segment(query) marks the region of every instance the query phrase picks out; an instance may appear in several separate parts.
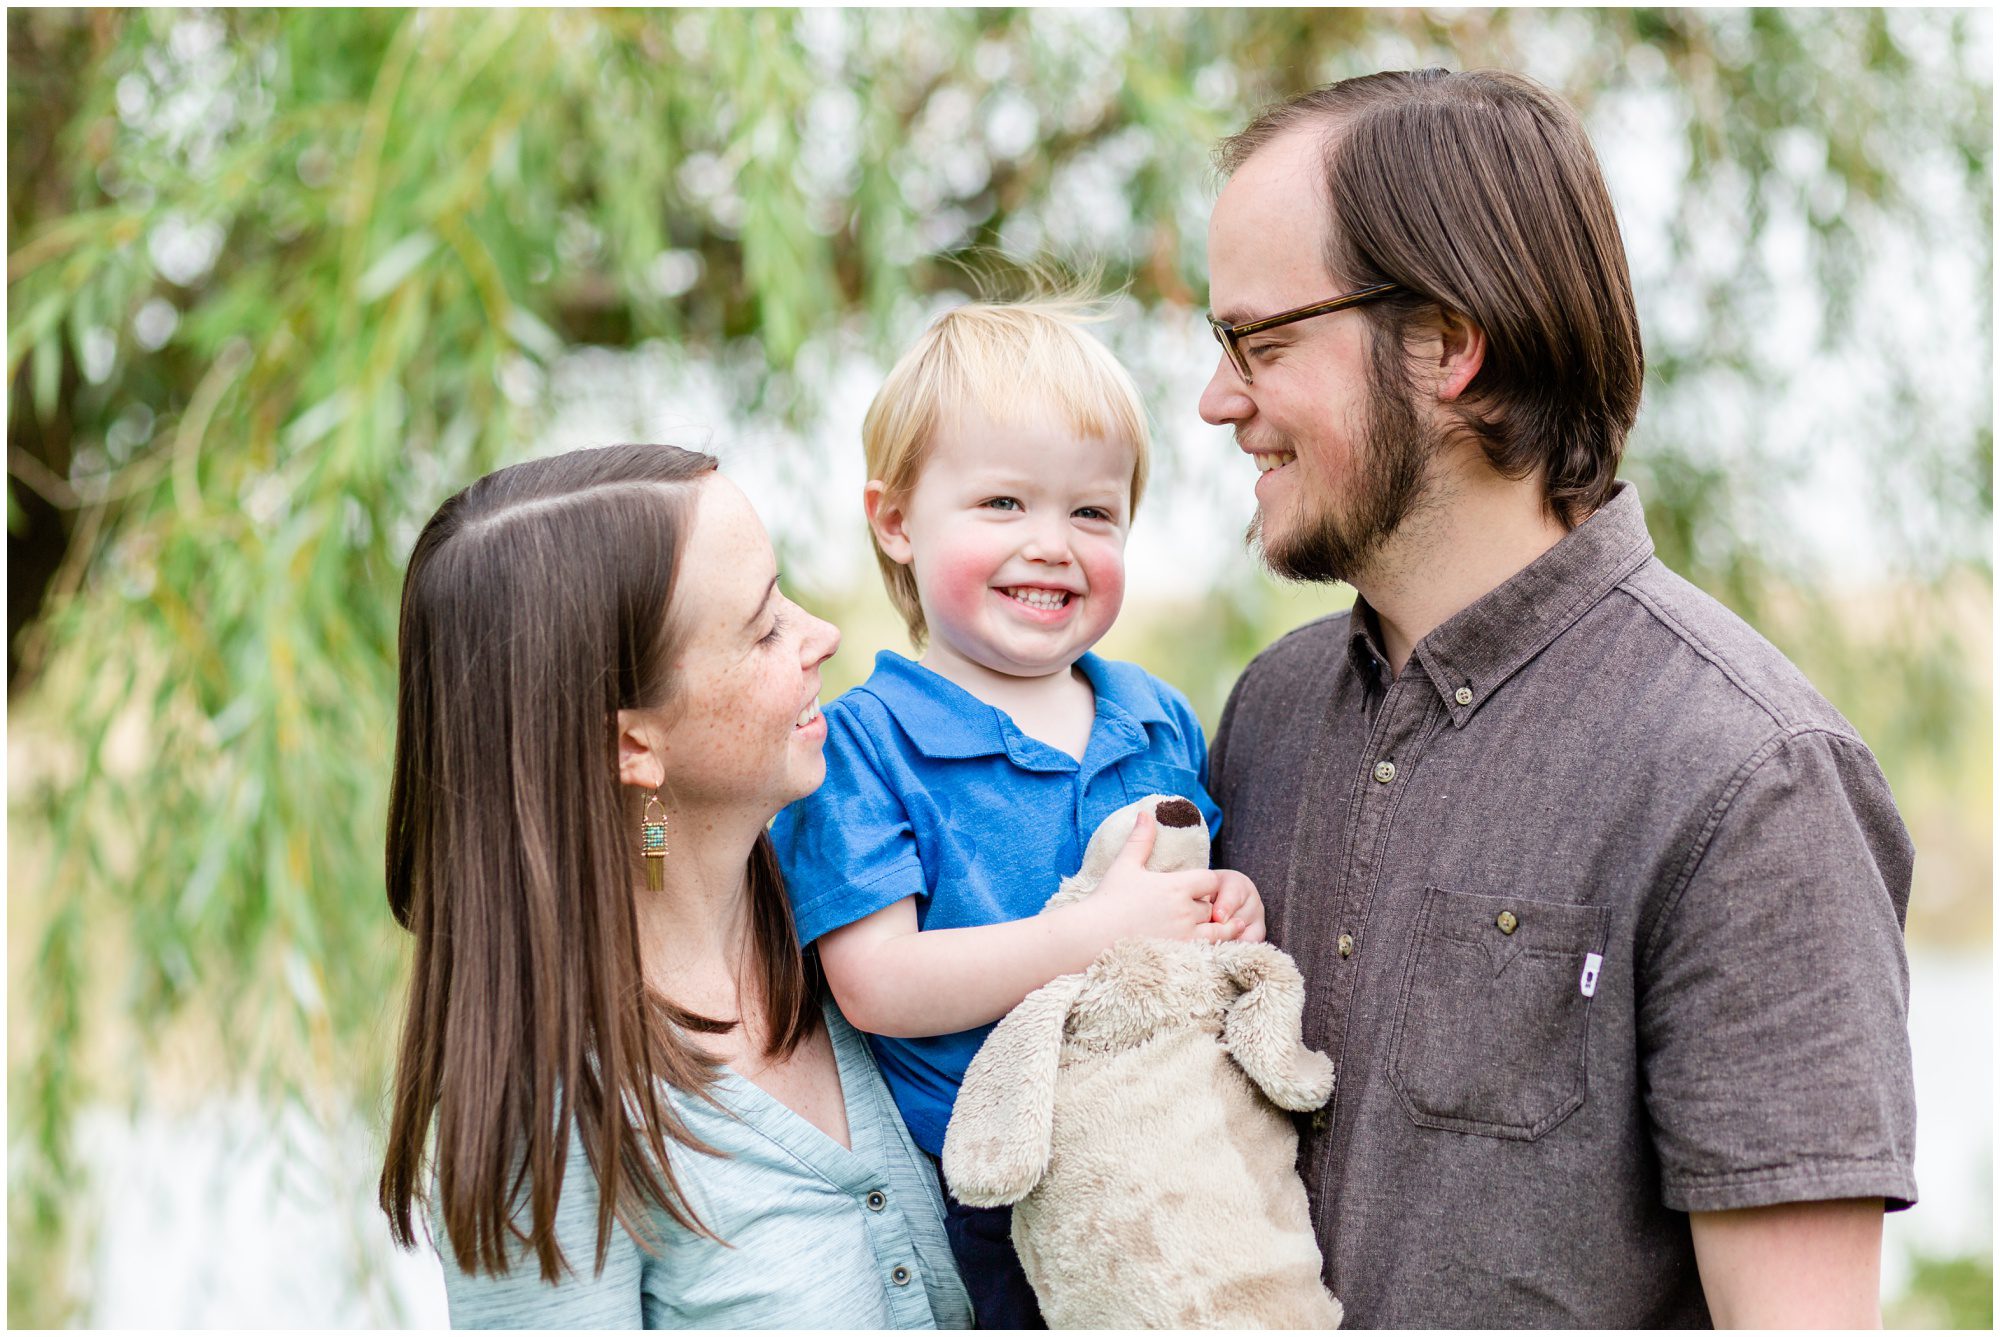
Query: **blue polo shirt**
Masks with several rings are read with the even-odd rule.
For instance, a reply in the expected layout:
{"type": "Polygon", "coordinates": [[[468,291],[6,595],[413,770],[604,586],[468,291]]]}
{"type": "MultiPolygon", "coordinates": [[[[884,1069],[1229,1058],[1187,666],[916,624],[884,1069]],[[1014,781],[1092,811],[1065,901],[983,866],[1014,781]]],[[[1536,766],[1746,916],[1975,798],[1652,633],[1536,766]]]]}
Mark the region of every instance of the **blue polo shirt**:
{"type": "MultiPolygon", "coordinates": [[[[781,811],[771,829],[803,945],[907,897],[914,897],[920,929],[985,926],[1039,913],[1063,877],[1077,871],[1089,836],[1110,813],[1151,793],[1178,794],[1196,803],[1214,833],[1221,815],[1205,787],[1206,745],[1198,720],[1185,696],[1136,666],[1085,654],[1078,664],[1097,697],[1093,727],[1082,761],[1021,732],[1009,715],[902,655],[883,651],[869,680],[827,705],[826,780],[818,790],[781,811]]],[[[885,1080],[918,1146],[941,1157],[945,1129],[966,1067],[990,1031],[988,1027],[922,1039],[867,1036],[885,1080]]]]}

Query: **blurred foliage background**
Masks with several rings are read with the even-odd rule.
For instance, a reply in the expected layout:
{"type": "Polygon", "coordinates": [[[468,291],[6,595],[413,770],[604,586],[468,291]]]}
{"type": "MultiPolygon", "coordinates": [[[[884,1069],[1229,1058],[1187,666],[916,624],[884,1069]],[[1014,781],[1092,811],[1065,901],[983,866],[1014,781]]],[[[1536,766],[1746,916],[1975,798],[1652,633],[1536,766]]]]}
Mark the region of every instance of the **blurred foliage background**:
{"type": "MultiPolygon", "coordinates": [[[[1102,335],[1134,369],[1159,429],[1155,487],[1134,537],[1136,597],[1107,647],[1184,686],[1209,722],[1253,651],[1338,597],[1272,585],[1239,550],[1250,475],[1192,406],[1215,355],[1202,322],[1209,147],[1261,105],[1316,83],[1380,68],[1508,66],[1569,96],[1590,125],[1626,227],[1649,356],[1646,401],[1628,457],[1663,559],[1732,605],[1792,654],[1877,749],[1920,849],[1911,943],[1988,949],[1991,931],[1991,25],[1983,12],[1942,10],[332,11],[8,11],[9,1321],[69,1323],[93,1314],[85,1109],[189,1106],[239,1091],[318,1126],[378,1128],[407,949],[385,910],[380,871],[400,571],[419,524],[448,492],[533,451],[643,436],[714,448],[766,512],[796,593],[848,629],[833,686],[865,677],[874,646],[902,646],[865,556],[857,426],[874,378],[977,266],[1058,258],[1101,265],[1118,296],[1102,335]]],[[[1923,1260],[1893,1318],[1938,1325],[1991,1324],[1990,1257],[1923,1260]]],[[[371,1196],[374,1144],[335,1170],[371,1196]]],[[[366,1247],[335,1251],[371,1296],[366,1247]]]]}

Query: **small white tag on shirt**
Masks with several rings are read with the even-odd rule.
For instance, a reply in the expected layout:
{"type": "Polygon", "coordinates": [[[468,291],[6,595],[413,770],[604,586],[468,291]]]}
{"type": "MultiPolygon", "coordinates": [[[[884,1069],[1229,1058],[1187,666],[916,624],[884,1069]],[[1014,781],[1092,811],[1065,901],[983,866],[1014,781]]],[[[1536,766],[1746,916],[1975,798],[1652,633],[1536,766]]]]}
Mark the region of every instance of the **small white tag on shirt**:
{"type": "Polygon", "coordinates": [[[1594,996],[1602,963],[1602,956],[1597,953],[1587,954],[1580,981],[1580,990],[1586,998],[1594,996]]]}

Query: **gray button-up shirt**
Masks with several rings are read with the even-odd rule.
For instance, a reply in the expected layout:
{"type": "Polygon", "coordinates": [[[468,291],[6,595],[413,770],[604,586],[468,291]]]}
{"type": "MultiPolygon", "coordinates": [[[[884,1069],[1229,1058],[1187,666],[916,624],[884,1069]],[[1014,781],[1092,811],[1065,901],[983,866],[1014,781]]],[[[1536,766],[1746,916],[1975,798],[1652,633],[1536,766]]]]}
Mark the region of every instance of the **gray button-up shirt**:
{"type": "Polygon", "coordinates": [[[1303,1129],[1301,1158],[1331,1285],[1355,1326],[1677,1326],[1709,1323],[1684,1213],[1853,1196],[1911,1203],[1914,1112],[1902,933],[1913,851],[1879,767],[1852,728],[1783,656],[1739,619],[1657,562],[1630,484],[1533,564],[1426,636],[1392,680],[1366,605],[1300,628],[1259,655],[1234,690],[1212,748],[1212,789],[1225,814],[1215,862],[1247,872],[1263,892],[1272,938],[1296,958],[1308,985],[1305,1038],[1337,1063],[1334,1100],[1303,1129]]]}

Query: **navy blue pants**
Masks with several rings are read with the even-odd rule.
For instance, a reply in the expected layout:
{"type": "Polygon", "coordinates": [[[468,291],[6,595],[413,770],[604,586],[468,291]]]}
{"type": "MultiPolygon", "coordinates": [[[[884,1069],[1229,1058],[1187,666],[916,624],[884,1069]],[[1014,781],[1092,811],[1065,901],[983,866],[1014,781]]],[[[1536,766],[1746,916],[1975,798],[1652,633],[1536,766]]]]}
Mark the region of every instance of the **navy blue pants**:
{"type": "Polygon", "coordinates": [[[966,1206],[953,1197],[940,1172],[940,1183],[945,1199],[945,1230],[973,1309],[975,1328],[983,1330],[1046,1330],[1046,1326],[1011,1241],[1011,1208],[982,1208],[966,1206]]]}

